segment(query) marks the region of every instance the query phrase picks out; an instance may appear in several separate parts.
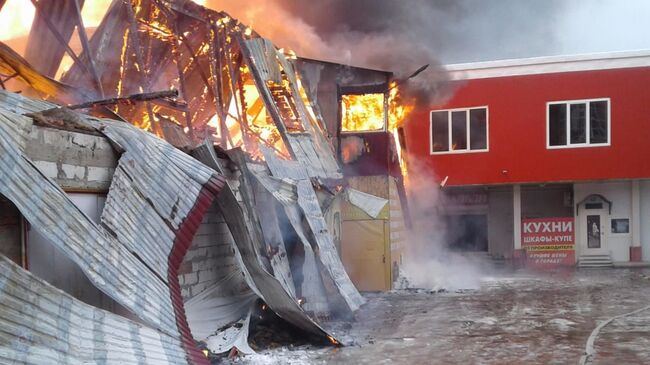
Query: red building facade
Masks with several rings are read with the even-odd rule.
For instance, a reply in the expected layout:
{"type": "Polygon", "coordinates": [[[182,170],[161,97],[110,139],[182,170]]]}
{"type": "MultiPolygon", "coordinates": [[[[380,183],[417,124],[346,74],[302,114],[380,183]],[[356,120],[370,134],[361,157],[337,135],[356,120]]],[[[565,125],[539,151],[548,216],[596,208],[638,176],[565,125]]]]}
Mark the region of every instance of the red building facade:
{"type": "Polygon", "coordinates": [[[650,242],[650,182],[650,128],[650,51],[581,56],[568,56],[487,62],[448,66],[452,96],[445,102],[417,112],[404,129],[410,158],[426,169],[411,172],[433,174],[437,183],[443,183],[443,196],[485,195],[487,203],[480,206],[453,203],[464,199],[444,199],[439,212],[455,227],[477,219],[481,220],[488,253],[506,258],[525,256],[531,261],[531,257],[553,258],[557,247],[526,247],[530,240],[522,230],[530,220],[564,220],[574,218],[574,261],[581,264],[649,260],[650,242]],[[536,255],[535,251],[552,254],[536,255]]]}

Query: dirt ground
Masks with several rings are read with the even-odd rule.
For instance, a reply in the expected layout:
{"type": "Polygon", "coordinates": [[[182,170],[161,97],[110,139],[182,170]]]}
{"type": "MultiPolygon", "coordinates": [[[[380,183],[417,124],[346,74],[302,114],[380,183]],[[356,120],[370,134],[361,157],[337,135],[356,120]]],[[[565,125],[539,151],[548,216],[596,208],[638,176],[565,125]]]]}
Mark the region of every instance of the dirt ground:
{"type": "MultiPolygon", "coordinates": [[[[355,320],[351,325],[339,325],[338,336],[349,344],[340,348],[320,347],[278,348],[237,359],[235,363],[264,364],[394,364],[579,364],[590,336],[599,324],[611,318],[650,306],[650,269],[584,269],[552,273],[536,273],[524,271],[505,271],[482,279],[480,289],[451,292],[429,292],[425,290],[402,290],[385,293],[366,293],[367,303],[357,312],[355,320]]],[[[610,322],[594,335],[594,356],[587,358],[585,363],[602,364],[650,364],[650,307],[635,314],[618,318],[610,322]]]]}

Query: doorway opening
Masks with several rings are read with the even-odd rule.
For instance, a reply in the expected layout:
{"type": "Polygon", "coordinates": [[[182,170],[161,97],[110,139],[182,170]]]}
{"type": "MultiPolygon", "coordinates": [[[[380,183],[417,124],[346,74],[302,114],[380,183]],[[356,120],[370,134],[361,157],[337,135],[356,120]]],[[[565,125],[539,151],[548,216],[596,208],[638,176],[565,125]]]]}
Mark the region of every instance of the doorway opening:
{"type": "Polygon", "coordinates": [[[460,251],[467,252],[469,251],[488,252],[488,226],[486,214],[464,214],[462,215],[450,215],[446,216],[446,228],[445,241],[450,249],[454,251],[460,251]]]}

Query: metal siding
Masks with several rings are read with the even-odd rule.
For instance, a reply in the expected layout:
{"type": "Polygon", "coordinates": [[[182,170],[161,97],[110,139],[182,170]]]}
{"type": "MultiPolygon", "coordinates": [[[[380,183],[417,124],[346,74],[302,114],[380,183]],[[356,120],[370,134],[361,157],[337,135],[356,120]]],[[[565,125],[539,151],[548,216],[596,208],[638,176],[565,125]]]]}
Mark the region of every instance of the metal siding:
{"type": "MultiPolygon", "coordinates": [[[[36,111],[52,107],[48,104],[36,102],[2,93],[2,99],[19,102],[0,109],[0,170],[8,173],[0,175],[0,192],[15,204],[33,227],[69,256],[98,288],[127,308],[146,323],[170,336],[178,336],[187,354],[194,363],[206,363],[206,359],[196,348],[186,320],[177,275],[179,267],[205,212],[223,185],[223,181],[214,171],[165,142],[146,132],[124,123],[85,117],[85,122],[99,130],[124,151],[107,198],[105,210],[101,218],[104,225],[98,226],[77,208],[55,182],[43,175],[23,153],[26,134],[30,125],[29,119],[5,110],[36,111]]],[[[27,349],[20,348],[6,356],[22,356],[28,353],[27,349]]],[[[107,361],[122,361],[109,352],[107,361]]],[[[33,330],[39,330],[40,322],[35,322],[33,330]]]]}
{"type": "Polygon", "coordinates": [[[48,363],[85,364],[91,362],[97,363],[152,364],[187,364],[185,352],[177,338],[166,335],[137,323],[86,304],[57,289],[9,261],[5,256],[0,255],[0,327],[0,363],[44,364],[48,363]]]}

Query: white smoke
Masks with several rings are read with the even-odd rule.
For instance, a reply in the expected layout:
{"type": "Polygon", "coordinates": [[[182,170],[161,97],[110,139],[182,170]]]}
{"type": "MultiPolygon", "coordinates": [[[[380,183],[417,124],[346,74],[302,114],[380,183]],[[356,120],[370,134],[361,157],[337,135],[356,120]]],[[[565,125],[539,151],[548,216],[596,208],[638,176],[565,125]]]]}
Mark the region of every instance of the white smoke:
{"type": "Polygon", "coordinates": [[[407,189],[410,215],[413,223],[413,230],[409,232],[407,250],[403,258],[403,264],[400,275],[402,276],[401,284],[411,288],[421,288],[433,290],[447,290],[478,289],[481,278],[487,270],[486,264],[483,260],[450,250],[445,238],[452,236],[449,231],[455,228],[449,226],[445,220],[441,210],[442,190],[434,175],[427,173],[430,169],[421,162],[410,158],[409,163],[409,170],[414,172],[409,177],[407,189]]]}

